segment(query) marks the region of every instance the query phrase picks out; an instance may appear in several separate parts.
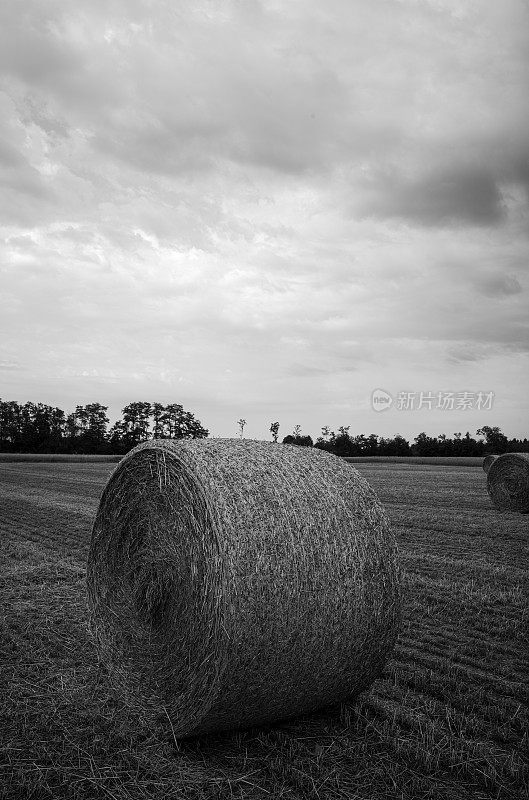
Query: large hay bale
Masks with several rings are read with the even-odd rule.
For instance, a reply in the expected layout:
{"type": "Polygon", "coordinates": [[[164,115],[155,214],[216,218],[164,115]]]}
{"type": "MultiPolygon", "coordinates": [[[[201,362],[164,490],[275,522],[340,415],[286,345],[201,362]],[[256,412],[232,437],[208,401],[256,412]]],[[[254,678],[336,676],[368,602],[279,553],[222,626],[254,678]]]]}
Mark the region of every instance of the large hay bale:
{"type": "Polygon", "coordinates": [[[169,716],[177,737],[252,725],[297,715],[351,697],[368,686],[381,671],[395,644],[400,613],[396,544],[384,512],[371,488],[355,469],[334,456],[316,449],[244,440],[210,439],[173,441],[159,440],[139,445],[120,462],[104,488],[93,530],[88,562],[88,592],[92,628],[103,659],[121,695],[145,712],[169,716]]]}
{"type": "Polygon", "coordinates": [[[498,457],[497,455],[490,454],[484,457],[482,467],[485,473],[488,473],[490,467],[498,457]]]}
{"type": "Polygon", "coordinates": [[[487,489],[494,505],[500,510],[514,511],[524,513],[529,513],[529,453],[507,453],[496,457],[487,472],[487,489]]]}

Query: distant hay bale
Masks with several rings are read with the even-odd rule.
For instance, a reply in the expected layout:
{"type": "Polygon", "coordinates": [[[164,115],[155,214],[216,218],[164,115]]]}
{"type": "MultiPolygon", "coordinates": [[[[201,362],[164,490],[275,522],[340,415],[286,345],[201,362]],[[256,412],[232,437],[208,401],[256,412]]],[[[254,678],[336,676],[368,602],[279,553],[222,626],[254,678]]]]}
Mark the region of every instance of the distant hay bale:
{"type": "Polygon", "coordinates": [[[207,439],[147,442],[134,449],[117,466],[104,489],[92,534],[87,577],[91,625],[101,655],[121,696],[147,715],[168,715],[177,738],[254,725],[306,713],[353,696],[370,685],[386,663],[396,640],[401,615],[396,544],[385,514],[372,489],[354,468],[322,450],[246,440],[207,439]]]}
{"type": "Polygon", "coordinates": [[[500,510],[514,511],[524,513],[529,513],[529,453],[507,453],[495,458],[487,473],[487,489],[494,505],[500,510]]]}
{"type": "Polygon", "coordinates": [[[485,473],[488,473],[490,467],[498,457],[497,455],[488,454],[483,460],[483,464],[482,466],[485,473]]]}

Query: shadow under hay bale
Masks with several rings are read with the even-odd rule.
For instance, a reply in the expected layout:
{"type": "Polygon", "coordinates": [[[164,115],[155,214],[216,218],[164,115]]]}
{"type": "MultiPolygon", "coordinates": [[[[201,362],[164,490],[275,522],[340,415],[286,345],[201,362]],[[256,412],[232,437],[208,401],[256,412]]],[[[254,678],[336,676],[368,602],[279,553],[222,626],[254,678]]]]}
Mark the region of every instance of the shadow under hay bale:
{"type": "Polygon", "coordinates": [[[497,509],[525,513],[529,513],[529,453],[507,453],[496,457],[489,467],[487,474],[487,489],[493,503],[497,509]]]}
{"type": "Polygon", "coordinates": [[[396,544],[384,512],[372,489],[353,467],[320,450],[246,440],[208,439],[204,440],[156,440],[138,446],[119,463],[105,487],[92,532],[87,579],[91,626],[102,657],[121,696],[147,713],[167,714],[177,737],[255,725],[298,715],[349,698],[367,687],[382,670],[394,646],[401,617],[396,544]]]}

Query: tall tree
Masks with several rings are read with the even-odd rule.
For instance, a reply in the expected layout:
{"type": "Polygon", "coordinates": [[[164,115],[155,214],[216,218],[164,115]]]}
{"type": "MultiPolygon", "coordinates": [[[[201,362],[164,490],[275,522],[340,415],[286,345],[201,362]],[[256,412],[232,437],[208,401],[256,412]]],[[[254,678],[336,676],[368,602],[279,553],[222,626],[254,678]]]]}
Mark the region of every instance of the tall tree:
{"type": "Polygon", "coordinates": [[[67,447],[70,452],[83,452],[86,446],[85,437],[89,427],[89,414],[84,406],[77,405],[74,411],[67,415],[65,426],[65,433],[67,441],[67,447]]]}
{"type": "Polygon", "coordinates": [[[113,424],[108,433],[108,443],[111,454],[122,454],[127,452],[130,447],[127,443],[127,431],[125,423],[120,419],[113,424]]]}
{"type": "Polygon", "coordinates": [[[476,431],[476,435],[485,437],[486,445],[486,450],[488,453],[501,454],[507,451],[508,447],[508,439],[502,432],[500,428],[496,426],[492,427],[488,426],[484,426],[476,431]]]}
{"type": "Polygon", "coordinates": [[[122,416],[125,429],[124,439],[126,444],[129,448],[133,447],[148,438],[149,430],[149,420],[151,413],[151,402],[137,401],[129,404],[122,409],[122,416]]]}
{"type": "Polygon", "coordinates": [[[153,421],[153,428],[152,430],[153,438],[165,438],[166,435],[165,430],[165,418],[166,410],[164,405],[158,402],[152,403],[152,409],[151,413],[153,421]]]}
{"type": "Polygon", "coordinates": [[[183,423],[182,428],[183,432],[182,434],[183,438],[205,438],[209,435],[209,431],[202,426],[199,420],[197,420],[191,412],[184,412],[183,423]]]}
{"type": "Polygon", "coordinates": [[[102,452],[106,449],[107,437],[107,426],[109,422],[109,418],[106,414],[108,407],[104,406],[99,403],[92,403],[85,406],[83,410],[83,419],[84,427],[81,439],[81,443],[84,451],[93,453],[102,452]]]}
{"type": "Polygon", "coordinates": [[[164,426],[168,438],[184,438],[185,424],[185,413],[182,404],[173,403],[166,406],[163,418],[164,426]]]}
{"type": "Polygon", "coordinates": [[[54,452],[61,449],[63,441],[65,430],[66,417],[65,412],[61,409],[57,407],[52,409],[50,417],[50,426],[51,438],[54,444],[54,452]]]}
{"type": "Polygon", "coordinates": [[[378,452],[378,436],[375,434],[371,434],[366,438],[365,456],[376,456],[378,452]]]}
{"type": "Polygon", "coordinates": [[[0,446],[2,450],[17,451],[20,447],[22,432],[22,408],[18,402],[14,401],[0,401],[0,446]]]}

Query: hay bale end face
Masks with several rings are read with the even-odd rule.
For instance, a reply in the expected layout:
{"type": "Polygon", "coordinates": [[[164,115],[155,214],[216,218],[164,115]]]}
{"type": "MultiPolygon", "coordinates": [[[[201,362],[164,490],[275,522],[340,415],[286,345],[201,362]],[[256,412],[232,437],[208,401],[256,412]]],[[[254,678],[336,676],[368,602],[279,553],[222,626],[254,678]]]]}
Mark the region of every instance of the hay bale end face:
{"type": "Polygon", "coordinates": [[[383,510],[372,489],[353,467],[320,450],[246,440],[209,439],[147,442],[134,449],[117,466],[104,489],[93,529],[88,562],[88,591],[91,625],[99,650],[121,695],[145,714],[169,716],[176,737],[184,737],[219,730],[252,726],[294,716],[349,698],[366,688],[383,669],[395,643],[400,615],[396,544],[383,510]]]}
{"type": "Polygon", "coordinates": [[[496,457],[487,472],[487,489],[493,503],[498,510],[529,513],[529,453],[507,453],[496,457]]]}

